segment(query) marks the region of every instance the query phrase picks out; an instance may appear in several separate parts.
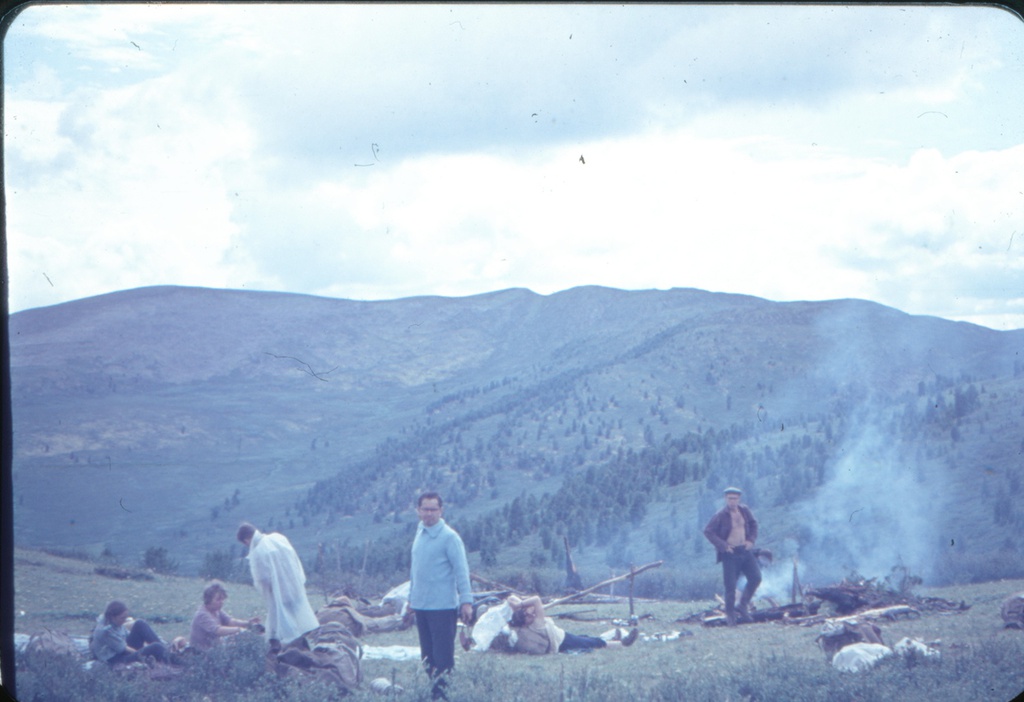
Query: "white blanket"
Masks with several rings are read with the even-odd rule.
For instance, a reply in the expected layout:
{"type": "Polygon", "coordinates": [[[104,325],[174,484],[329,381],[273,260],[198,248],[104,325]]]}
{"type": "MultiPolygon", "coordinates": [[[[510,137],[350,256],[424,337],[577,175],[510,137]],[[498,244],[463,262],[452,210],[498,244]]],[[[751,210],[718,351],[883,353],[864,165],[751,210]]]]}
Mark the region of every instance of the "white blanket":
{"type": "Polygon", "coordinates": [[[473,651],[482,652],[487,651],[496,636],[504,631],[508,632],[507,623],[511,617],[512,610],[506,601],[489,609],[481,615],[473,627],[472,636],[474,642],[473,651]]]}
{"type": "Polygon", "coordinates": [[[363,660],[378,660],[380,659],[398,661],[421,661],[421,652],[419,646],[389,645],[391,646],[363,646],[363,660]]]}
{"type": "Polygon", "coordinates": [[[872,643],[853,643],[844,647],[835,654],[831,664],[837,669],[844,672],[860,672],[868,670],[883,658],[893,655],[893,651],[888,647],[882,644],[872,643]]]}

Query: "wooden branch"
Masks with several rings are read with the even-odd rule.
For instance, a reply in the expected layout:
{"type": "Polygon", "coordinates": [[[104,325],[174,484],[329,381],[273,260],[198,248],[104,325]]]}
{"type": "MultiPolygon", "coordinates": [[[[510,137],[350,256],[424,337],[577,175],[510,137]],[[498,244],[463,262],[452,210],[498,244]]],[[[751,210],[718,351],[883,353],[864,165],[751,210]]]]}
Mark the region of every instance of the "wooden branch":
{"type": "Polygon", "coordinates": [[[546,616],[559,619],[569,619],[577,621],[598,621],[602,618],[586,617],[581,617],[582,614],[597,612],[597,609],[584,609],[582,610],[573,610],[565,612],[546,614],[546,616]]]}
{"type": "Polygon", "coordinates": [[[581,580],[576,566],[573,560],[572,555],[567,536],[563,535],[563,539],[566,557],[566,576],[565,585],[566,589],[578,589],[582,588],[581,580]]]}
{"type": "Polygon", "coordinates": [[[835,618],[833,620],[839,622],[855,621],[858,619],[863,619],[872,620],[885,618],[886,619],[895,620],[897,616],[903,615],[909,617],[920,616],[920,611],[908,605],[893,605],[891,606],[861,611],[853,614],[835,618]]]}
{"type": "Polygon", "coordinates": [[[798,599],[803,599],[802,590],[798,574],[798,561],[796,556],[794,554],[793,559],[792,581],[791,590],[791,603],[796,603],[798,599]]]}
{"type": "Polygon", "coordinates": [[[629,592],[629,612],[631,620],[635,616],[634,605],[634,586],[636,571],[634,566],[630,563],[629,592]]]}
{"type": "Polygon", "coordinates": [[[637,575],[647,570],[659,567],[663,564],[663,561],[656,561],[635,569],[628,573],[608,579],[582,591],[552,601],[544,604],[545,609],[570,602],[615,582],[619,582],[637,575]]]}

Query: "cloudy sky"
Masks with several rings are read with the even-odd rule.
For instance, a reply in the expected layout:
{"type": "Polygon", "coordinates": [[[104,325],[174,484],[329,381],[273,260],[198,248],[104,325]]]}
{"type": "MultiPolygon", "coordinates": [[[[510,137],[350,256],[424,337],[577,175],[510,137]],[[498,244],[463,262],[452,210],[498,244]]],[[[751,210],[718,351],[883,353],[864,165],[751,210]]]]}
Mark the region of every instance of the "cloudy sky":
{"type": "Polygon", "coordinates": [[[164,284],[284,291],[366,300],[429,294],[461,296],[516,286],[547,294],[587,283],[629,289],[690,287],[783,300],[866,298],[912,313],[969,321],[999,329],[1024,328],[1024,22],[1004,10],[976,7],[458,5],[52,5],[31,7],[13,19],[4,44],[4,136],[10,310],[15,311],[143,285],[164,284]]]}

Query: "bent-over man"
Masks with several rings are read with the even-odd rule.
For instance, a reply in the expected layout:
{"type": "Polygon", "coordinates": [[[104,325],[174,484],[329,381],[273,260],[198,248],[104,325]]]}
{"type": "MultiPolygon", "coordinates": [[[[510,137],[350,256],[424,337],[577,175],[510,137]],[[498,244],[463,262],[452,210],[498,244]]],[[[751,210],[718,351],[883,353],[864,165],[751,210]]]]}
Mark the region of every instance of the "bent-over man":
{"type": "Polygon", "coordinates": [[[268,640],[275,640],[285,647],[307,633],[319,627],[319,622],[309,602],[305,588],[306,577],[300,559],[287,538],[279,533],[262,533],[250,523],[243,523],[236,534],[239,541],[249,547],[248,559],[254,584],[262,593],[268,610],[265,635],[268,640]]]}

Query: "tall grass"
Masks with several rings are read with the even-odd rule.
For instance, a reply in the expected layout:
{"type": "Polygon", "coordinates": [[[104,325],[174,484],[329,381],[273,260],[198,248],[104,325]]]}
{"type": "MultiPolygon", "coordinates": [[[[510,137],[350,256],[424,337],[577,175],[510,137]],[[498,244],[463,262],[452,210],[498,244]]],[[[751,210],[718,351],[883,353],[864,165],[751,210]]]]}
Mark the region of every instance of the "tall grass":
{"type": "Polygon", "coordinates": [[[1016,692],[1003,698],[987,695],[964,697],[959,693],[952,696],[946,684],[950,676],[941,662],[908,667],[905,662],[893,658],[887,659],[870,672],[855,674],[841,673],[824,664],[778,656],[771,656],[748,666],[729,664],[695,677],[663,680],[651,690],[646,699],[662,701],[743,699],[752,702],[783,700],[798,702],[867,702],[873,700],[988,700],[1011,699],[1016,692]]]}
{"type": "MultiPolygon", "coordinates": [[[[951,700],[1010,701],[1024,689],[1024,639],[976,640],[937,661],[914,657],[886,659],[871,671],[854,674],[840,673],[821,661],[772,652],[750,659],[738,648],[736,657],[717,660],[688,672],[655,670],[628,653],[595,653],[580,657],[559,656],[540,658],[494,653],[463,659],[450,680],[448,694],[451,702],[498,700],[502,702],[619,702],[625,698],[659,702],[720,702],[724,700],[816,702],[918,702],[951,700]]],[[[118,673],[100,665],[88,671],[69,657],[43,653],[21,657],[18,693],[20,702],[78,702],[82,700],[143,701],[165,699],[187,702],[315,702],[341,699],[425,702],[431,698],[426,676],[417,670],[404,670],[403,691],[376,695],[367,689],[347,695],[337,688],[303,676],[281,679],[265,671],[264,644],[257,636],[240,637],[230,646],[222,647],[196,659],[180,676],[164,681],[147,679],[141,672],[118,673]]]]}
{"type": "MultiPolygon", "coordinates": [[[[627,650],[538,657],[496,654],[459,654],[449,693],[452,701],[567,702],[634,699],[643,700],[963,700],[1006,702],[1024,690],[1024,634],[1003,628],[998,606],[1010,594],[1024,590],[1024,581],[996,581],[931,590],[927,594],[966,601],[972,608],[954,615],[924,614],[918,619],[881,623],[887,644],[906,636],[943,640],[941,661],[889,659],[870,672],[844,675],[828,666],[814,642],[815,628],[768,624],[716,629],[687,624],[679,620],[714,605],[707,601],[636,601],[644,634],[684,629],[691,635],[669,642],[643,642],[627,650]]],[[[181,674],[166,680],[148,680],[144,674],[119,674],[101,665],[85,672],[79,661],[42,654],[18,656],[17,689],[20,702],[164,701],[183,702],[307,702],[340,699],[341,691],[304,676],[284,680],[266,672],[265,643],[257,636],[238,636],[224,646],[196,659],[181,674]]],[[[23,551],[15,574],[19,632],[30,633],[47,626],[81,636],[90,632],[96,611],[112,596],[122,597],[137,607],[167,640],[182,633],[205,584],[199,580],[157,575],[153,581],[116,581],[94,575],[91,564],[23,551]],[[68,590],[69,572],[77,586],[68,590]]],[[[430,692],[426,676],[416,662],[364,660],[364,679],[393,678],[405,692],[381,695],[360,689],[346,699],[389,702],[429,700],[430,692]]],[[[559,622],[568,631],[596,635],[608,629],[611,620],[629,616],[625,602],[558,609],[578,613],[580,618],[559,622]]],[[[241,617],[264,614],[262,599],[252,587],[230,586],[229,612],[241,617]]],[[[369,645],[416,645],[415,630],[378,633],[364,641],[369,645]]],[[[652,571],[654,589],[671,588],[676,581],[674,572],[652,571]]],[[[496,579],[534,585],[527,572],[508,568],[496,579]]],[[[322,600],[319,584],[314,584],[311,600],[322,600]]]]}
{"type": "Polygon", "coordinates": [[[141,668],[115,670],[96,662],[87,671],[81,661],[68,656],[46,652],[27,652],[20,655],[18,662],[17,694],[19,702],[80,702],[87,700],[122,702],[142,702],[165,699],[183,702],[277,702],[284,699],[299,702],[320,702],[342,698],[343,692],[318,680],[310,678],[282,679],[267,670],[266,646],[262,638],[253,634],[244,633],[224,641],[209,652],[189,657],[181,671],[167,679],[150,679],[148,671],[141,668]]]}

